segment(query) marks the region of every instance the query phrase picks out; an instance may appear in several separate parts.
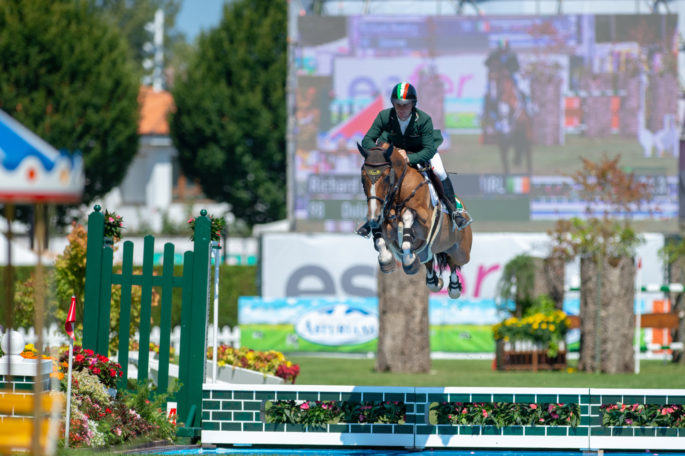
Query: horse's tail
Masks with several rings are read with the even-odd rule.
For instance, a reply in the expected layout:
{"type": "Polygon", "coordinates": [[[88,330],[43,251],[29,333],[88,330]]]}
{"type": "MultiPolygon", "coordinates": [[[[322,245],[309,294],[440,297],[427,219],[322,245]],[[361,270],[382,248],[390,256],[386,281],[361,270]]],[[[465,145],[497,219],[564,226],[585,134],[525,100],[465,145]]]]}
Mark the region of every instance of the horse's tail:
{"type": "Polygon", "coordinates": [[[437,267],[440,273],[441,273],[446,269],[449,267],[447,260],[448,256],[446,253],[443,252],[435,254],[435,258],[437,263],[437,267]]]}

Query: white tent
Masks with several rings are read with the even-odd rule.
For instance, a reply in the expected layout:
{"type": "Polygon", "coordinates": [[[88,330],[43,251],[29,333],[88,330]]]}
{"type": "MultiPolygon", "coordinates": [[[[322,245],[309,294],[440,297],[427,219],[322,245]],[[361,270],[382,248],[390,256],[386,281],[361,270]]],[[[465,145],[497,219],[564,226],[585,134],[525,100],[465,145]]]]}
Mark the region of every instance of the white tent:
{"type": "MultiPolygon", "coordinates": [[[[16,266],[33,265],[37,264],[37,255],[29,249],[14,242],[12,242],[11,259],[12,265],[16,266]]],[[[0,265],[5,266],[7,263],[7,251],[8,245],[6,236],[4,234],[0,234],[0,265]]]]}

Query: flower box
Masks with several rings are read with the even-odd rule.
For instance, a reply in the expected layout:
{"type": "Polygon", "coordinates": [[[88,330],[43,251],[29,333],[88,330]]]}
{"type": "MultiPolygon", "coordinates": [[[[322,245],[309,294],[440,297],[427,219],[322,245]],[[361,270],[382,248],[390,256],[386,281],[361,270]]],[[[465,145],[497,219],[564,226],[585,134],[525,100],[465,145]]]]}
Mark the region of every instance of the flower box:
{"type": "MultiPolygon", "coordinates": [[[[233,366],[223,366],[217,368],[217,380],[229,383],[240,384],[282,384],[285,380],[279,377],[252,370],[242,368],[233,366]]],[[[206,366],[206,376],[208,380],[212,378],[212,363],[209,359],[206,366]]]]}
{"type": "Polygon", "coordinates": [[[496,364],[497,370],[529,370],[535,372],[539,370],[562,370],[567,368],[565,343],[559,342],[559,348],[554,356],[550,356],[548,350],[537,344],[530,342],[514,342],[514,343],[498,340],[496,344],[496,364]]]}

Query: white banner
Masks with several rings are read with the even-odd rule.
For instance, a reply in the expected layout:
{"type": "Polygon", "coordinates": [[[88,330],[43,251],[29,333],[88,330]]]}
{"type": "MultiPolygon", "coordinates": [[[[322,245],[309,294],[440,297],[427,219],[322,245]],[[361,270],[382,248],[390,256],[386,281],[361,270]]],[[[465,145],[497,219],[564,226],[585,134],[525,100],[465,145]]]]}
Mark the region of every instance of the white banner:
{"type": "MultiPolygon", "coordinates": [[[[376,274],[378,270],[377,253],[373,248],[371,240],[348,234],[317,234],[275,233],[262,236],[261,295],[266,298],[316,296],[353,297],[363,297],[376,296],[377,283],[376,274]]],[[[461,272],[464,298],[471,299],[495,298],[497,284],[505,264],[519,254],[543,257],[549,252],[550,237],[543,233],[474,233],[471,261],[463,267],[461,272]]],[[[642,258],[642,284],[663,284],[662,262],[657,254],[664,242],[664,236],[660,234],[645,234],[646,243],[638,249],[638,257],[642,258]]],[[[579,286],[579,263],[577,259],[566,267],[566,285],[579,286]]],[[[445,290],[439,294],[447,294],[445,290]]]]}

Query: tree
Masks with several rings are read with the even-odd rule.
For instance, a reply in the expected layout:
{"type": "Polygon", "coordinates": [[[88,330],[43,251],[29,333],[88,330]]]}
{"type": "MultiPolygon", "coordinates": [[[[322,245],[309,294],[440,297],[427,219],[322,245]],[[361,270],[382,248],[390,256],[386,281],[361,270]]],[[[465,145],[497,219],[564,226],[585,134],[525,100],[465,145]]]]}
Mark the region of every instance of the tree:
{"type": "Polygon", "coordinates": [[[378,272],[379,326],[379,331],[376,364],[376,370],[382,372],[429,373],[431,365],[428,308],[429,295],[425,282],[425,274],[406,275],[403,271],[397,271],[387,274],[378,272]]]}
{"type": "Polygon", "coordinates": [[[184,174],[200,181],[204,192],[208,197],[230,203],[235,216],[250,225],[281,219],[285,216],[285,134],[286,114],[285,103],[287,16],[287,3],[283,0],[239,0],[225,6],[223,19],[218,27],[200,36],[194,62],[176,81],[172,91],[176,106],[170,125],[171,134],[184,174]]]}
{"type": "Polygon", "coordinates": [[[138,105],[137,101],[138,83],[129,58],[126,43],[114,27],[106,23],[87,1],[57,0],[3,0],[0,14],[0,107],[56,148],[83,152],[86,178],[84,201],[89,202],[96,197],[103,195],[120,183],[137,150],[138,105]]]}

